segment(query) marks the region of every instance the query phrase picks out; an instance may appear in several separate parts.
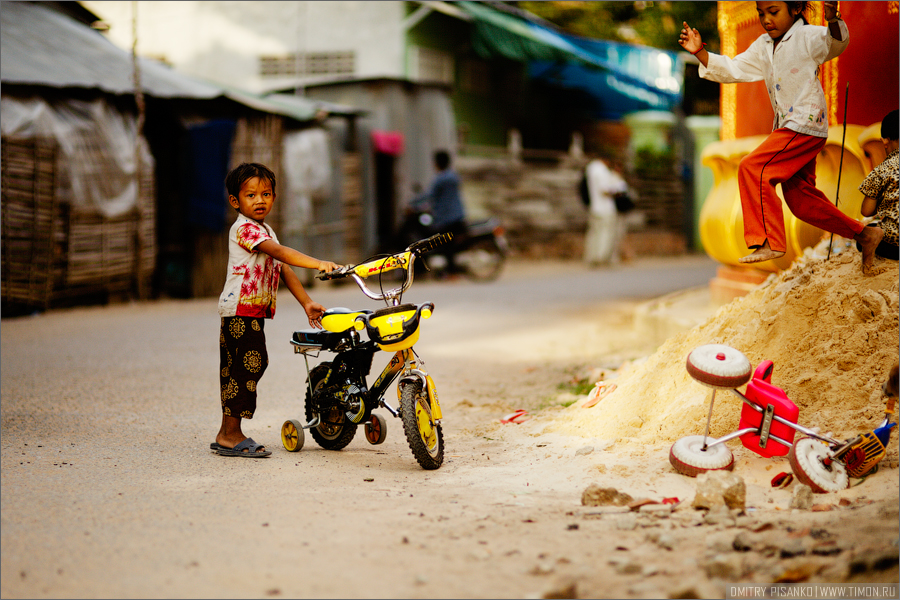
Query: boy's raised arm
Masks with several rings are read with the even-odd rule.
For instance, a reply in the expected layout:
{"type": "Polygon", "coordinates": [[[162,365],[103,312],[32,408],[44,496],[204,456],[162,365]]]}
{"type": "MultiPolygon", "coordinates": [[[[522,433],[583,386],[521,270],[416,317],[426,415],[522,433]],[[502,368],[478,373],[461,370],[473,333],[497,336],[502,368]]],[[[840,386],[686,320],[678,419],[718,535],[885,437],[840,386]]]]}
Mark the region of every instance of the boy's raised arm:
{"type": "Polygon", "coordinates": [[[257,245],[255,249],[266,254],[286,264],[303,268],[315,269],[322,272],[333,271],[341,266],[329,261],[323,261],[309,256],[292,248],[279,244],[273,240],[265,240],[257,245]]]}

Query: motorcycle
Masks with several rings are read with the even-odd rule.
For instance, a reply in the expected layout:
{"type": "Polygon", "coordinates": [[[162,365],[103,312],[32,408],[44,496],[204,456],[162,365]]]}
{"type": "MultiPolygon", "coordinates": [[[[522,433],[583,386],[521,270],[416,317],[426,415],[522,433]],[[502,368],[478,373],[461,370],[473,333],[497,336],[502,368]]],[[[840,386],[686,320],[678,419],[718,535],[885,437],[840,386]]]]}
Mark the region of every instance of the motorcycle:
{"type": "MultiPolygon", "coordinates": [[[[462,274],[475,281],[482,282],[494,281],[499,277],[510,251],[504,230],[497,218],[491,217],[489,219],[467,222],[464,231],[455,232],[451,241],[447,244],[455,253],[455,264],[462,274]]],[[[426,209],[409,208],[403,225],[400,232],[401,243],[408,244],[437,233],[433,227],[434,220],[432,214],[426,209]]],[[[425,270],[442,273],[447,270],[448,262],[446,256],[435,253],[422,260],[425,270]]]]}

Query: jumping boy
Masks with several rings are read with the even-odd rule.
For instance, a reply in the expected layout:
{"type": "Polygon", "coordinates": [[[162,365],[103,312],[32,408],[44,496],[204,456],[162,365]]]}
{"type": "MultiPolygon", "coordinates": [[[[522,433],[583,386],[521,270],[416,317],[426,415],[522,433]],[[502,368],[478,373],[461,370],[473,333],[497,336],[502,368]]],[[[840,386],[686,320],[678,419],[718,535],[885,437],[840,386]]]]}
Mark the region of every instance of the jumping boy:
{"type": "Polygon", "coordinates": [[[271,455],[271,451],[244,435],[241,429],[241,419],[251,419],[256,409],[257,386],[268,364],[263,320],[274,317],[279,280],[284,283],[306,312],[310,325],[319,329],[325,308],[310,298],[296,274],[289,268],[283,268],[283,264],[324,271],[340,268],[337,264],[316,259],[279,243],[273,229],[264,222],[276,199],[274,173],[266,166],[256,163],[242,163],[228,174],[225,182],[229,202],[239,215],[229,231],[229,258],[227,278],[217,307],[221,318],[220,345],[220,370],[222,423],[211,449],[220,455],[258,458],[271,455]]]}
{"type": "Polygon", "coordinates": [[[744,239],[752,253],[738,260],[742,263],[755,263],[780,258],[787,249],[781,199],[776,195],[776,184],[781,184],[785,203],[796,217],[819,228],[859,242],[862,255],[862,271],[868,273],[884,231],[877,227],[865,227],[862,223],[843,214],[815,185],[815,159],[825,145],[828,134],[826,97],[818,80],[819,66],[843,53],[849,43],[849,31],[837,9],[837,2],[823,2],[823,14],[828,27],[808,25],[805,14],[812,2],[756,2],[759,22],[764,31],[745,51],[732,58],[708,52],[699,32],[684,21],[678,44],[700,60],[700,77],[722,83],[765,81],[774,113],[773,131],[763,143],[740,161],[738,179],[744,224],[744,239]]]}

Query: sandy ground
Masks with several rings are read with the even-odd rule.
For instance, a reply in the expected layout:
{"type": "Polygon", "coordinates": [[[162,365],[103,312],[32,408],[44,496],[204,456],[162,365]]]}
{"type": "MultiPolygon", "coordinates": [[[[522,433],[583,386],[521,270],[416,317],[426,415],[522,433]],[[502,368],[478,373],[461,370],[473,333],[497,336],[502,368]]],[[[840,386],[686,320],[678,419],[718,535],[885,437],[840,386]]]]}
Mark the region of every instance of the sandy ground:
{"type": "MultiPolygon", "coordinates": [[[[342,453],[320,450],[310,438],[301,453],[288,453],[279,445],[278,430],[285,418],[300,418],[304,366],[285,346],[292,327],[302,322],[299,309],[284,302],[268,330],[271,360],[259,411],[244,431],[275,451],[268,460],[220,458],[207,449],[217,426],[209,405],[217,403],[217,328],[214,300],[172,301],[59,311],[2,322],[2,506],[0,594],[4,598],[97,597],[102,598],[303,597],[312,598],[725,597],[728,584],[787,582],[898,582],[898,469],[884,469],[841,493],[815,495],[816,510],[790,509],[793,487],[772,489],[770,479],[789,467],[784,459],[765,459],[735,446],[735,471],[746,483],[746,510],[708,513],[691,507],[697,481],[675,473],[668,463],[669,439],[598,436],[562,428],[583,399],[560,389],[559,384],[601,373],[617,375],[624,363],[645,361],[658,347],[634,327],[633,312],[644,300],[620,299],[559,311],[543,320],[540,305],[497,312],[476,301],[442,304],[417,346],[439,384],[445,418],[446,460],[438,471],[422,471],[408,450],[399,420],[389,418],[386,443],[371,447],[360,434],[342,453]],[[612,487],[637,499],[679,498],[676,506],[650,505],[638,510],[582,505],[582,493],[590,484],[612,487]],[[520,407],[534,417],[523,424],[501,424],[498,419],[520,407]]],[[[579,277],[591,276],[576,264],[510,270],[505,281],[563,272],[579,277]]],[[[358,290],[316,287],[312,296],[330,306],[354,303],[358,290]]],[[[423,295],[466,289],[467,283],[423,283],[423,295]]],[[[641,264],[649,278],[666,265],[641,264]]],[[[697,385],[700,403],[707,390],[697,385]]]]}

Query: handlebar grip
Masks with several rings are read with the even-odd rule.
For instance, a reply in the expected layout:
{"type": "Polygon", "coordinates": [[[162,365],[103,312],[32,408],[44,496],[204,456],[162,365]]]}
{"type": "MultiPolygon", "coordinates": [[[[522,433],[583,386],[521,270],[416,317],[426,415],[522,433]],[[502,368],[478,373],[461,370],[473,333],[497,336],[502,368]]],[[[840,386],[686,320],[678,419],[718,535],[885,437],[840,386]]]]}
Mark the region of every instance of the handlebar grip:
{"type": "Polygon", "coordinates": [[[409,246],[409,250],[418,255],[421,255],[433,251],[438,247],[449,242],[453,237],[452,233],[438,233],[426,239],[418,241],[409,246]]]}
{"type": "Polygon", "coordinates": [[[318,273],[315,277],[320,280],[328,280],[342,278],[347,276],[348,272],[347,266],[342,268],[327,272],[322,272],[318,273]]]}

